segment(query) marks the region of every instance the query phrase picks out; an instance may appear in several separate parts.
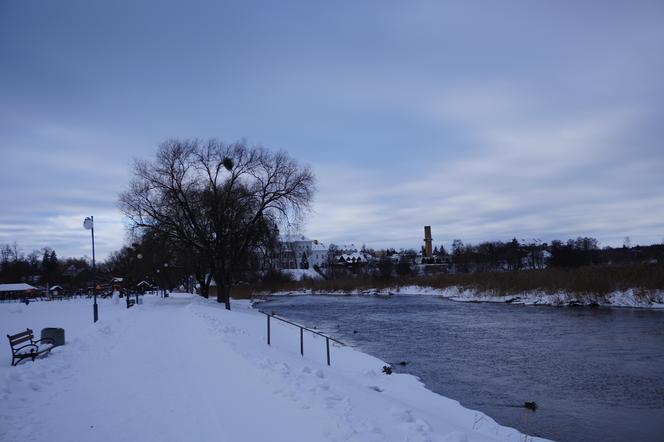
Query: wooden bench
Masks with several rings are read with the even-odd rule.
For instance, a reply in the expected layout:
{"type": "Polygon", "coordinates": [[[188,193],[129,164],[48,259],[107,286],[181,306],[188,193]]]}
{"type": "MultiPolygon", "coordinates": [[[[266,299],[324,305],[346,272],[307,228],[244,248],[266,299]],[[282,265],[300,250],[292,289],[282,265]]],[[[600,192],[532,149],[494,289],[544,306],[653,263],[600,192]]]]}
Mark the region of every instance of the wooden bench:
{"type": "Polygon", "coordinates": [[[49,352],[53,347],[53,339],[47,338],[40,340],[34,340],[33,332],[30,328],[25,331],[14,335],[7,335],[12,352],[12,366],[15,366],[24,359],[30,358],[34,361],[37,356],[49,352]],[[41,344],[51,344],[47,347],[40,347],[41,344]],[[26,344],[20,345],[28,341],[30,342],[26,344]]]}

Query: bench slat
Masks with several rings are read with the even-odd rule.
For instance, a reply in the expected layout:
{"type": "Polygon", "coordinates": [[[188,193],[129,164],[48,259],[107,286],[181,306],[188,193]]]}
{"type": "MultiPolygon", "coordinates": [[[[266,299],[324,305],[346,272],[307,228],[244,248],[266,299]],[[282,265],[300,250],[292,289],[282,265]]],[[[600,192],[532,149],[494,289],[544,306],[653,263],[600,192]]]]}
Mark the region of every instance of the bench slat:
{"type": "Polygon", "coordinates": [[[28,335],[32,336],[33,333],[32,330],[28,329],[26,331],[18,333],[14,335],[8,335],[9,339],[12,340],[28,335]]]}
{"type": "Polygon", "coordinates": [[[21,343],[32,340],[33,336],[31,334],[22,338],[10,340],[11,347],[21,343]]]}

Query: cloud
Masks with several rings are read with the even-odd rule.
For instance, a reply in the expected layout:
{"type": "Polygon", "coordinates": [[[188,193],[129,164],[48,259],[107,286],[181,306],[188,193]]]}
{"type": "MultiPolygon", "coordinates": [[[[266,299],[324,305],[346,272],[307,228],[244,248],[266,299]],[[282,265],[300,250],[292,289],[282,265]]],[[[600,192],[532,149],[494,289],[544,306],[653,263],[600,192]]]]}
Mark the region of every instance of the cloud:
{"type": "Polygon", "coordinates": [[[157,142],[169,137],[219,136],[227,140],[242,137],[286,150],[313,165],[320,188],[306,233],[326,241],[363,243],[384,247],[417,247],[422,242],[422,225],[431,224],[436,241],[509,239],[513,236],[547,238],[593,234],[609,245],[630,234],[634,243],[659,241],[663,237],[664,153],[661,148],[664,87],[658,75],[664,66],[664,8],[656,1],[635,7],[617,1],[604,4],[600,15],[594,5],[520,2],[497,5],[427,2],[416,5],[376,5],[320,6],[237,8],[225,4],[184,10],[147,6],[128,12],[124,6],[53,7],[47,14],[24,5],[6,11],[0,48],[9,68],[0,71],[0,189],[0,242],[17,240],[24,250],[51,245],[62,255],[78,256],[89,251],[87,232],[78,225],[85,216],[94,215],[98,224],[98,252],[101,257],[122,246],[124,227],[114,201],[129,179],[131,156],[150,158],[157,142]],[[172,20],[182,24],[180,33],[169,32],[172,20]],[[161,19],[145,23],[157,10],[161,19]]]}
{"type": "Polygon", "coordinates": [[[642,114],[638,109],[602,109],[589,114],[551,115],[543,119],[533,114],[527,100],[504,93],[494,94],[484,90],[466,95],[458,92],[448,95],[443,105],[429,110],[429,117],[462,127],[475,148],[451,161],[424,164],[418,173],[389,176],[381,172],[344,167],[323,169],[320,179],[322,184],[317,206],[317,214],[308,226],[310,231],[321,232],[328,241],[338,242],[355,241],[383,247],[393,245],[416,247],[421,243],[422,225],[432,225],[439,241],[447,243],[456,238],[473,241],[507,239],[513,236],[545,239],[574,237],[578,235],[596,236],[606,244],[616,245],[627,235],[645,242],[659,241],[664,232],[664,183],[656,177],[664,164],[663,156],[645,157],[650,146],[630,144],[630,134],[638,132],[642,114]]]}

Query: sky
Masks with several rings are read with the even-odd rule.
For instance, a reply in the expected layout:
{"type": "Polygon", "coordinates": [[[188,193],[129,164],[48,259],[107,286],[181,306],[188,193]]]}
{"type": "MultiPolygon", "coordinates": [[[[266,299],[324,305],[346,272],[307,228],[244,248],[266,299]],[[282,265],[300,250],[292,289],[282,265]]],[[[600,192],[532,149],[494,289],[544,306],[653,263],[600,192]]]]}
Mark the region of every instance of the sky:
{"type": "Polygon", "coordinates": [[[170,138],[216,138],[229,142],[241,139],[271,149],[283,149],[314,170],[318,190],[302,233],[326,243],[365,245],[377,248],[421,247],[424,225],[432,225],[434,245],[449,245],[455,237],[467,242],[517,239],[550,241],[591,235],[603,246],[620,246],[628,235],[632,245],[664,242],[664,4],[660,1],[496,1],[329,2],[117,1],[109,2],[0,0],[0,244],[17,242],[24,254],[48,245],[61,256],[90,256],[90,236],[81,226],[85,216],[94,216],[98,260],[121,247],[126,239],[126,220],[117,208],[118,195],[129,183],[133,158],[152,159],[160,142],[170,138]]]}

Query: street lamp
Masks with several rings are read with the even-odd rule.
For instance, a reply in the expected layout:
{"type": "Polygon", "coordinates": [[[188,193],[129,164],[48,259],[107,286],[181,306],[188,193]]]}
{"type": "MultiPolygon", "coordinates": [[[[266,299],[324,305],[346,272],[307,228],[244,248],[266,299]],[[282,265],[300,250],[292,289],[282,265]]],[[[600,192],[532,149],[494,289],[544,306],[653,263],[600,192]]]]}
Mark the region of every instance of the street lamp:
{"type": "Polygon", "coordinates": [[[94,227],[93,216],[85,218],[83,225],[86,230],[91,230],[92,246],[92,264],[93,296],[94,300],[93,309],[93,321],[95,324],[98,320],[98,308],[96,294],[96,274],[95,258],[94,235],[94,227]]]}
{"type": "Polygon", "coordinates": [[[163,296],[165,299],[166,295],[166,286],[168,283],[168,272],[167,274],[168,267],[168,263],[165,263],[163,264],[164,270],[163,276],[164,278],[163,296]]]}

